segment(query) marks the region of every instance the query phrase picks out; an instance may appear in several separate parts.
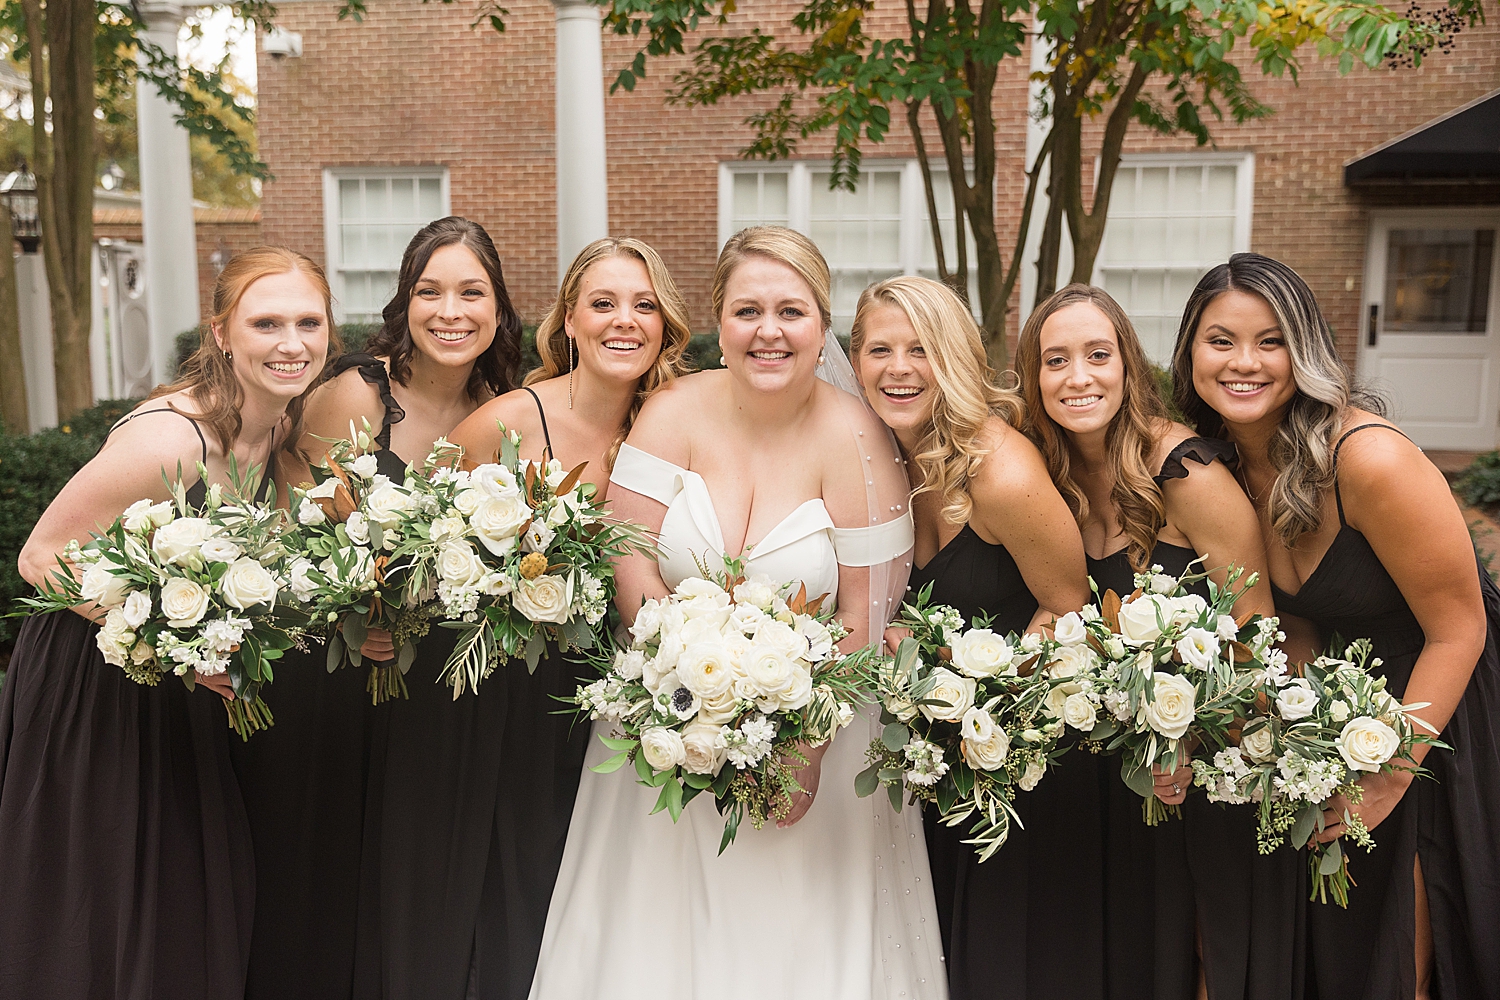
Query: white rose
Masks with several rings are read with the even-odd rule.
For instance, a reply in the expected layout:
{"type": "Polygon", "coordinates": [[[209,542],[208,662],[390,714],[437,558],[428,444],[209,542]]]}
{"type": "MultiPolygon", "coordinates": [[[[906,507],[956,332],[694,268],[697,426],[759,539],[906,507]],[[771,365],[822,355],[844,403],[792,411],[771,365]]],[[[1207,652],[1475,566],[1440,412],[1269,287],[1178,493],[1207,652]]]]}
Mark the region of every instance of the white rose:
{"type": "Polygon", "coordinates": [[[1400,737],[1389,725],[1377,719],[1361,716],[1350,720],[1342,729],[1339,739],[1339,751],[1348,766],[1353,770],[1376,772],[1400,750],[1400,737]]]}
{"type": "Polygon", "coordinates": [[[429,540],[434,543],[440,543],[459,539],[463,537],[466,531],[465,521],[461,518],[453,516],[435,518],[431,523],[429,533],[429,540]]]}
{"type": "Polygon", "coordinates": [[[455,494],[453,502],[455,508],[466,517],[472,516],[485,498],[485,494],[476,489],[469,488],[460,490],[455,494]]]}
{"type": "Polygon", "coordinates": [[[1068,696],[1064,703],[1061,718],[1068,725],[1081,732],[1090,732],[1096,725],[1097,712],[1093,702],[1081,691],[1068,696]]]}
{"type": "Polygon", "coordinates": [[[1312,690],[1307,680],[1303,678],[1295,678],[1277,696],[1277,709],[1282,718],[1289,722],[1300,720],[1313,714],[1317,707],[1318,697],[1312,690]]]}
{"type": "Polygon", "coordinates": [[[1008,754],[1011,739],[1002,727],[994,724],[988,713],[978,709],[972,709],[965,713],[962,726],[964,735],[962,744],[963,756],[972,766],[982,770],[994,770],[1003,765],[1008,754]]]}
{"type": "Polygon", "coordinates": [[[175,629],[189,628],[198,624],[208,610],[209,592],[197,583],[187,578],[173,577],[162,587],[160,598],[162,612],[168,619],[168,626],[175,629]]]}
{"type": "Polygon", "coordinates": [[[756,577],[747,580],[736,586],[733,595],[735,602],[751,605],[764,611],[769,610],[777,595],[776,590],[766,578],[756,577]]]}
{"type": "Polygon", "coordinates": [[[481,544],[494,554],[503,556],[511,552],[517,544],[517,537],[522,527],[532,517],[532,511],[518,494],[510,497],[491,497],[481,501],[470,516],[470,523],[481,544]]]}
{"type": "Polygon", "coordinates": [[[786,686],[792,678],[793,668],[793,661],[774,648],[758,646],[751,651],[744,664],[746,677],[753,689],[761,696],[768,696],[786,686]]]}
{"type": "Polygon", "coordinates": [[[403,488],[387,482],[373,489],[365,498],[365,508],[370,519],[380,524],[383,529],[393,528],[399,523],[400,515],[411,507],[413,497],[403,488]]]}
{"type": "Polygon", "coordinates": [[[729,648],[721,642],[694,642],[686,646],[678,658],[676,668],[682,684],[703,699],[711,699],[728,692],[736,676],[729,648]]]}
{"type": "Polygon", "coordinates": [[[1013,665],[1015,650],[1000,636],[991,629],[972,629],[958,637],[951,647],[953,663],[963,674],[977,678],[991,677],[1004,672],[1013,665]]]}
{"type": "Polygon", "coordinates": [[[378,461],[375,455],[370,452],[356,457],[350,464],[352,471],[363,479],[370,479],[375,475],[378,469],[378,461]]]}
{"type": "Polygon", "coordinates": [[[924,704],[919,706],[921,712],[928,720],[959,721],[974,703],[976,684],[974,679],[961,676],[945,668],[939,667],[933,673],[933,685],[924,698],[941,704],[924,704]]]}
{"type": "Polygon", "coordinates": [[[1056,621],[1053,628],[1054,638],[1065,646],[1070,646],[1080,644],[1086,641],[1088,633],[1081,617],[1077,612],[1070,612],[1056,621]]]}
{"type": "Polygon", "coordinates": [[[209,537],[200,547],[200,552],[205,561],[231,563],[242,555],[241,547],[227,538],[217,537],[209,537]]]}
{"type": "Polygon", "coordinates": [[[1243,736],[1240,745],[1241,752],[1257,762],[1264,762],[1275,756],[1274,738],[1271,726],[1266,724],[1243,736]]]}
{"type": "Polygon", "coordinates": [[[1044,760],[1032,760],[1028,765],[1026,770],[1018,782],[1019,787],[1024,791],[1031,791],[1046,774],[1046,764],[1044,760]]]}
{"type": "Polygon", "coordinates": [[[683,729],[681,739],[684,749],[684,769],[691,773],[717,775],[726,760],[726,746],[719,725],[701,722],[694,722],[683,729]]]}
{"type": "Polygon", "coordinates": [[[1053,678],[1066,678],[1089,672],[1097,663],[1097,654],[1087,645],[1072,645],[1057,649],[1052,660],[1046,665],[1046,673],[1053,678]]]}
{"type": "Polygon", "coordinates": [[[511,596],[513,606],[532,622],[544,622],[562,624],[568,620],[572,602],[572,578],[544,574],[532,580],[520,579],[516,584],[511,596]]]}
{"type": "Polygon", "coordinates": [[[1081,683],[1065,683],[1052,686],[1044,699],[1044,705],[1049,714],[1055,718],[1062,719],[1064,713],[1067,700],[1072,695],[1081,691],[1081,683]]]}
{"type": "Polygon", "coordinates": [[[483,495],[492,498],[501,499],[519,496],[519,488],[516,478],[509,468],[495,463],[486,463],[475,468],[470,474],[470,484],[483,495]]]}
{"type": "Polygon", "coordinates": [[[315,499],[332,499],[335,495],[340,482],[336,477],[330,476],[322,482],[312,488],[305,491],[307,497],[315,499]]]}
{"type": "Polygon", "coordinates": [[[647,729],[641,736],[641,750],[648,764],[657,771],[665,771],[684,763],[686,759],[686,750],[683,739],[676,731],[661,727],[647,729]]]}
{"type": "Polygon", "coordinates": [[[477,552],[469,542],[460,540],[444,543],[439,550],[437,560],[437,569],[439,577],[453,587],[464,589],[475,588],[486,574],[486,569],[477,552]]]}
{"type": "Polygon", "coordinates": [[[698,706],[697,715],[700,721],[717,726],[730,722],[740,711],[740,700],[732,688],[712,698],[701,699],[698,706]]]}
{"type": "Polygon", "coordinates": [[[111,568],[122,568],[117,564],[104,557],[90,566],[84,571],[80,581],[80,595],[82,599],[105,608],[114,608],[124,603],[132,583],[124,577],[109,572],[111,568]]]}
{"type": "Polygon", "coordinates": [[[132,629],[138,628],[150,616],[152,604],[149,592],[135,591],[127,595],[121,609],[124,621],[132,629]]]}
{"type": "Polygon", "coordinates": [[[126,530],[135,533],[143,533],[151,529],[171,522],[175,516],[172,504],[165,501],[152,504],[150,500],[143,499],[131,505],[123,512],[123,522],[126,530]]]}
{"type": "Polygon", "coordinates": [[[1194,721],[1196,708],[1196,687],[1184,677],[1156,670],[1154,674],[1153,700],[1142,705],[1140,710],[1141,718],[1152,729],[1166,738],[1175,739],[1182,737],[1194,721]]]}
{"type": "Polygon", "coordinates": [[[305,526],[314,526],[323,524],[327,519],[326,515],[320,506],[308,497],[304,497],[299,504],[297,515],[298,522],[305,526]]]}
{"type": "Polygon", "coordinates": [[[218,582],[218,587],[227,602],[236,609],[243,610],[256,605],[274,605],[277,589],[277,583],[273,575],[255,559],[241,558],[231,563],[218,582]]]}
{"type": "Polygon", "coordinates": [[[136,635],[127,623],[121,610],[117,608],[109,611],[96,639],[96,644],[108,664],[124,667],[129,646],[135,641],[136,635]]]}
{"type": "Polygon", "coordinates": [[[813,688],[810,672],[794,664],[792,676],[785,686],[774,692],[769,692],[778,700],[781,711],[793,711],[803,709],[811,700],[813,688]]]}
{"type": "Polygon", "coordinates": [[[164,562],[170,564],[197,565],[199,561],[199,548],[216,530],[212,523],[203,518],[185,517],[176,520],[157,529],[152,538],[152,551],[164,562]]]}
{"type": "MultiPolygon", "coordinates": [[[[1172,576],[1162,573],[1152,573],[1147,588],[1151,593],[1163,595],[1169,594],[1177,588],[1179,581],[1172,576]]],[[[1155,569],[1160,567],[1152,567],[1155,569]]]]}
{"type": "Polygon", "coordinates": [[[311,600],[317,589],[317,585],[309,578],[308,573],[314,569],[313,563],[306,558],[300,557],[289,566],[289,585],[294,597],[300,602],[307,602],[311,600]]]}
{"type": "Polygon", "coordinates": [[[639,680],[643,675],[644,665],[646,661],[645,654],[639,650],[618,650],[615,656],[613,666],[614,672],[627,681],[639,680]]]}
{"type": "Polygon", "coordinates": [[[1124,604],[1119,613],[1119,633],[1126,641],[1136,645],[1154,642],[1162,633],[1164,624],[1171,625],[1173,613],[1172,601],[1159,595],[1148,594],[1124,604]]]}
{"type": "Polygon", "coordinates": [[[1185,664],[1201,670],[1209,668],[1219,651],[1219,638],[1216,634],[1203,629],[1194,627],[1188,629],[1182,638],[1176,643],[1176,649],[1185,664]]]}

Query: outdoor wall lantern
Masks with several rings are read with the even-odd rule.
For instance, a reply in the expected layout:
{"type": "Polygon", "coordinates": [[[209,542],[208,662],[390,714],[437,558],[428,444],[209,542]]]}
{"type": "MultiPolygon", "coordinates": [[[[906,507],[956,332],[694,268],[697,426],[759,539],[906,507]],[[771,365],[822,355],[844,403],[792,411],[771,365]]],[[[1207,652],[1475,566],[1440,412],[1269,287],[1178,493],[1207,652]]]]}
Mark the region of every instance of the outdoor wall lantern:
{"type": "Polygon", "coordinates": [[[101,177],[100,184],[105,191],[114,191],[123,190],[124,183],[126,176],[124,171],[117,161],[111,159],[105,168],[101,177]]]}
{"type": "Polygon", "coordinates": [[[22,158],[18,168],[0,181],[0,200],[11,214],[13,233],[25,253],[34,253],[38,251],[41,239],[36,179],[22,158]]]}

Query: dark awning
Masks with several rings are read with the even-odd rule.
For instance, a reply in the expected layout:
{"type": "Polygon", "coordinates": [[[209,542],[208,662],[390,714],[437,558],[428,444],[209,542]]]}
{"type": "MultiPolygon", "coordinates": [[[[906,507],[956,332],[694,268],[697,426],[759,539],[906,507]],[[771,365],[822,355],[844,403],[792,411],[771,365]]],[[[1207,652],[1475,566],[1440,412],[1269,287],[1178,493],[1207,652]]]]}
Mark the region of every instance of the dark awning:
{"type": "Polygon", "coordinates": [[[1478,182],[1500,182],[1500,89],[1381,145],[1346,164],[1344,168],[1344,182],[1347,186],[1399,182],[1420,184],[1478,182]]]}

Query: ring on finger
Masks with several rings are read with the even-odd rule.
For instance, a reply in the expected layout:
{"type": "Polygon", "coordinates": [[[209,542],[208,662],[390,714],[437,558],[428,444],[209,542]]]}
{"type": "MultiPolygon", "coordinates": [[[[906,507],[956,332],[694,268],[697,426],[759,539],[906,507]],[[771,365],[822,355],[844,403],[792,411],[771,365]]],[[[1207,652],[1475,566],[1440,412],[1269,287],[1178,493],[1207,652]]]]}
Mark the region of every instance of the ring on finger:
{"type": "Polygon", "coordinates": [[[1174,782],[1172,786],[1172,791],[1173,795],[1180,794],[1181,790],[1179,784],[1174,782]]]}

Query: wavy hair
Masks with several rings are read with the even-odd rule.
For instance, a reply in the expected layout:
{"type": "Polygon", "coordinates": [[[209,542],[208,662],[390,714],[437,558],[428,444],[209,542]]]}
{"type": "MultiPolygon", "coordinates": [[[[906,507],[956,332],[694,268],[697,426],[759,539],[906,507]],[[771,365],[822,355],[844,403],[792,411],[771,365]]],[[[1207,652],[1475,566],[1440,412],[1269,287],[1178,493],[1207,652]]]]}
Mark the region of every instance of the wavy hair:
{"type": "Polygon", "coordinates": [[[1258,295],[1271,307],[1286,344],[1296,391],[1267,449],[1275,474],[1267,506],[1274,534],[1290,549],[1304,533],[1315,531],[1322,525],[1324,498],[1335,482],[1334,449],[1347,407],[1355,406],[1383,416],[1388,412],[1384,399],[1359,383],[1338,355],[1333,334],[1306,282],[1290,267],[1270,257],[1254,253],[1238,253],[1203,276],[1187,300],[1174,351],[1172,368],[1176,405],[1202,435],[1225,437],[1225,421],[1196,393],[1192,351],[1205,308],[1221,294],[1233,290],[1258,295]]]}
{"type": "Polygon", "coordinates": [[[1106,431],[1105,446],[1113,481],[1110,492],[1118,524],[1127,539],[1127,557],[1134,570],[1144,571],[1166,519],[1165,501],[1153,477],[1152,460],[1163,425],[1169,418],[1146,355],[1131,321],[1117,302],[1103,289],[1075,282],[1055,292],[1031,312],[1018,340],[1016,364],[1028,411],[1024,429],[1041,451],[1053,480],[1081,527],[1090,513],[1088,499],[1071,474],[1072,457],[1067,432],[1047,414],[1040,390],[1041,332],[1048,319],[1066,307],[1088,303],[1101,312],[1113,327],[1124,371],[1121,405],[1106,431]]]}
{"type": "Polygon", "coordinates": [[[721,319],[728,279],[738,266],[753,257],[765,257],[789,266],[805,281],[813,292],[824,331],[831,327],[831,273],[824,257],[810,238],[792,229],[779,226],[758,226],[744,229],[729,238],[720,252],[713,275],[711,305],[716,322],[721,319]]]}
{"type": "Polygon", "coordinates": [[[478,403],[487,389],[496,397],[515,388],[520,363],[522,324],[506,289],[501,261],[491,238],[481,225],[465,218],[452,216],[433,221],[414,234],[402,257],[396,291],[382,311],[383,325],[365,346],[366,353],[387,357],[390,377],[405,386],[409,379],[412,354],[417,350],[411,334],[408,311],[416,286],[435,251],[449,245],[462,245],[473,253],[490,280],[497,304],[497,327],[491,346],[476,359],[466,386],[467,395],[478,403]]]}
{"type": "Polygon", "coordinates": [[[625,421],[605,456],[606,470],[611,470],[619,449],[646,400],[679,376],[691,371],[685,359],[685,352],[692,335],[687,305],[661,256],[645,242],[631,238],[603,238],[590,243],[574,259],[563,278],[555,301],[536,331],[536,347],[543,365],[527,374],[523,386],[560,376],[570,369],[571,340],[566,335],[565,320],[577,304],[585,273],[596,263],[609,258],[624,257],[639,260],[644,266],[657,297],[663,320],[662,344],[656,361],[639,381],[635,397],[625,421]]]}
{"type": "MultiPolygon", "coordinates": [[[[218,345],[214,331],[226,331],[237,308],[252,284],[265,277],[298,271],[311,280],[322,296],[328,333],[328,350],[324,359],[334,357],[340,349],[333,313],[330,287],[322,267],[301,253],[283,246],[269,245],[249,249],[234,256],[219,274],[215,284],[210,321],[201,330],[199,346],[182,365],[174,382],[156,387],[147,399],[184,391],[203,411],[193,418],[206,424],[225,454],[229,453],[242,428],[243,388],[234,373],[232,363],[218,345]]],[[[290,431],[277,449],[284,455],[303,457],[298,446],[302,436],[303,412],[308,394],[307,390],[289,402],[285,412],[290,421],[290,431]]],[[[309,390],[321,381],[321,370],[309,381],[309,390]]]]}
{"type": "Polygon", "coordinates": [[[953,524],[967,523],[973,508],[968,482],[988,451],[978,443],[986,421],[995,414],[1019,430],[1024,422],[1025,406],[1018,393],[1000,387],[988,362],[981,334],[970,310],[949,286],[925,277],[898,276],[875,283],[861,292],[852,325],[850,352],[858,360],[865,339],[871,311],[886,305],[900,309],[911,324],[931,366],[937,389],[929,428],[910,458],[922,475],[915,493],[934,492],[941,498],[943,517],[953,524]]]}

